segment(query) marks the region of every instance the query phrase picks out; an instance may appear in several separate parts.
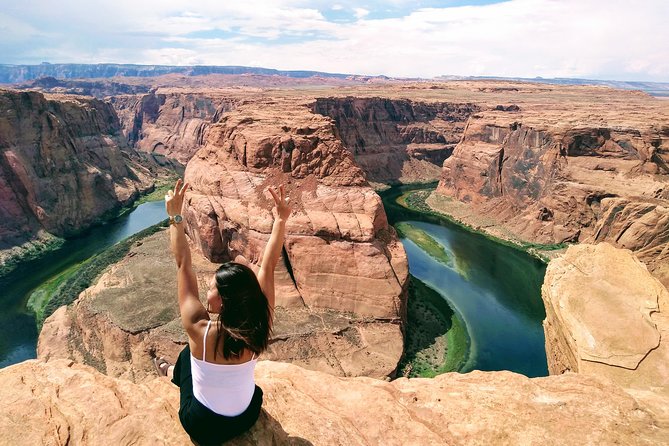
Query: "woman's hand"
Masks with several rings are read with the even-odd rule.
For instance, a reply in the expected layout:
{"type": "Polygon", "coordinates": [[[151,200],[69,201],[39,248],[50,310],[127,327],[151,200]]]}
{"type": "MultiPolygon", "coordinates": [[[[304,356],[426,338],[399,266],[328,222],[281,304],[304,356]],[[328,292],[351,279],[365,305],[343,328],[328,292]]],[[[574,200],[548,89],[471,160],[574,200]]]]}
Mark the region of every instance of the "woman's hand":
{"type": "Polygon", "coordinates": [[[188,182],[184,184],[183,183],[182,179],[178,179],[174,188],[174,190],[169,190],[165,196],[166,210],[168,215],[172,217],[178,214],[182,213],[183,204],[185,192],[189,186],[188,182]]]}
{"type": "Polygon", "coordinates": [[[291,213],[291,209],[289,203],[289,199],[286,194],[284,188],[284,184],[280,185],[278,190],[278,192],[276,188],[271,187],[268,189],[274,200],[275,204],[274,210],[276,215],[279,219],[283,220],[287,220],[291,213]]]}

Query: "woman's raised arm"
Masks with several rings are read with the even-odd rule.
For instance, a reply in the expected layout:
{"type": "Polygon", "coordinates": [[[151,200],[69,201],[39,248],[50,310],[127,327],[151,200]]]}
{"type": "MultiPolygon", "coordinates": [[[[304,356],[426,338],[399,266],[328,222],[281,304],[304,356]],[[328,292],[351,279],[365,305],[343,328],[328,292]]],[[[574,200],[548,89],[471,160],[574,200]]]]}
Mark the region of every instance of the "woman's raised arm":
{"type": "Polygon", "coordinates": [[[189,334],[194,331],[194,326],[198,321],[209,318],[207,311],[201,303],[198,296],[198,288],[196,276],[192,266],[190,249],[186,239],[181,216],[185,192],[189,185],[178,179],[173,192],[171,189],[165,197],[167,214],[170,218],[170,245],[177,264],[177,288],[179,308],[183,325],[189,334]]]}
{"type": "Polygon", "coordinates": [[[271,234],[268,242],[265,248],[260,269],[258,274],[258,278],[261,288],[269,301],[270,307],[273,311],[275,302],[274,281],[274,271],[282,251],[285,234],[285,230],[286,222],[290,215],[291,211],[285,191],[284,186],[280,185],[278,190],[271,188],[268,189],[275,202],[274,213],[275,215],[271,234]]]}

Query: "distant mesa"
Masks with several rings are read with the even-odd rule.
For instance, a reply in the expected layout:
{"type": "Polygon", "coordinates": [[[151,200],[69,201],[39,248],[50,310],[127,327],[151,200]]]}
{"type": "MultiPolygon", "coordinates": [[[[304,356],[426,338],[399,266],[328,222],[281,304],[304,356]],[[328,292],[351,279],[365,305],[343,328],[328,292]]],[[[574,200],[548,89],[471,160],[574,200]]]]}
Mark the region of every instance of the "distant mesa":
{"type": "Polygon", "coordinates": [[[171,74],[181,74],[190,76],[214,74],[225,74],[229,75],[252,74],[269,76],[276,75],[294,78],[305,78],[314,76],[343,79],[353,75],[349,74],[331,73],[303,70],[280,70],[265,68],[237,66],[180,66],[158,65],[110,64],[52,64],[43,62],[39,65],[0,65],[0,83],[12,84],[24,82],[44,77],[53,77],[61,79],[101,78],[120,77],[150,77],[171,74]]]}

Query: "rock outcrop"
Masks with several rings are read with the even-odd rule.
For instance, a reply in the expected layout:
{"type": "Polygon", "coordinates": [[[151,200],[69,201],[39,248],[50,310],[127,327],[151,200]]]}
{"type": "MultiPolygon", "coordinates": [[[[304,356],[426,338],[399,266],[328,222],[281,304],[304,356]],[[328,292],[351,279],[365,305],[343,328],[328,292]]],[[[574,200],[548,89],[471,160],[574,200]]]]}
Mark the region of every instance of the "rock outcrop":
{"type": "Polygon", "coordinates": [[[413,101],[405,99],[338,97],[317,98],[312,111],[333,118],[343,144],[354,154],[355,161],[364,171],[368,180],[381,183],[402,183],[435,181],[439,178],[443,162],[451,155],[456,144],[460,141],[465,124],[470,115],[479,110],[476,105],[464,103],[430,103],[413,101]]]}
{"type": "MultiPolygon", "coordinates": [[[[265,390],[264,410],[255,426],[247,433],[231,441],[231,445],[400,445],[409,444],[460,445],[575,444],[590,445],[613,444],[639,445],[662,444],[669,441],[667,430],[657,426],[653,415],[617,386],[606,379],[574,374],[532,379],[508,372],[474,372],[467,374],[445,374],[432,379],[401,379],[391,382],[362,378],[340,378],[288,364],[260,361],[256,369],[256,381],[265,390]]],[[[178,420],[178,389],[165,379],[158,378],[141,385],[103,375],[89,367],[62,360],[47,362],[32,360],[0,370],[0,429],[3,433],[0,443],[14,446],[40,444],[100,445],[114,444],[121,445],[188,444],[189,440],[178,420]]]]}
{"type": "Polygon", "coordinates": [[[144,95],[120,95],[109,98],[119,117],[123,132],[130,145],[141,151],[160,154],[175,159],[184,165],[206,141],[210,124],[219,120],[221,115],[235,107],[235,100],[221,92],[211,91],[192,92],[167,89],[163,92],[154,90],[144,95]]]}
{"type": "MultiPolygon", "coordinates": [[[[65,358],[89,365],[104,373],[136,382],[143,382],[155,375],[150,358],[153,353],[175,359],[187,341],[178,313],[174,260],[165,253],[169,245],[168,233],[164,230],[136,244],[122,261],[114,265],[90,288],[82,293],[74,304],[59,309],[45,321],[39,338],[38,357],[49,361],[59,358],[65,358]]],[[[402,354],[402,334],[398,323],[387,322],[336,311],[294,305],[276,308],[274,330],[269,351],[262,358],[280,361],[288,361],[306,368],[327,372],[339,376],[367,376],[382,378],[393,373],[402,354]]],[[[201,299],[205,302],[206,284],[217,267],[194,250],[193,260],[199,280],[201,299]]]]}
{"type": "Polygon", "coordinates": [[[372,318],[399,321],[405,314],[405,289],[408,273],[406,255],[393,229],[388,224],[380,198],[368,185],[350,153],[336,136],[334,125],[329,118],[313,114],[304,106],[273,101],[270,107],[259,102],[239,107],[226,115],[211,130],[209,141],[188,163],[185,178],[193,190],[187,194],[188,210],[185,216],[189,233],[206,257],[214,261],[235,260],[257,264],[261,262],[262,251],[272,227],[271,202],[267,187],[284,183],[294,211],[288,223],[283,261],[285,268],[279,280],[278,305],[288,307],[326,308],[372,318]]]}
{"type": "Polygon", "coordinates": [[[473,215],[462,217],[465,222],[504,238],[508,232],[520,240],[544,244],[557,244],[565,242],[609,242],[618,247],[633,249],[665,285],[669,284],[669,151],[669,105],[638,93],[595,90],[589,103],[585,90],[580,96],[566,89],[563,98],[557,92],[553,97],[538,90],[529,104],[510,111],[503,108],[488,110],[472,116],[468,122],[462,140],[446,162],[436,194],[457,199],[450,203],[433,198],[431,205],[454,215],[459,202],[467,203],[473,215]]]}
{"type": "Polygon", "coordinates": [[[544,322],[549,373],[558,374],[568,371],[611,379],[653,410],[658,420],[669,427],[669,291],[647,271],[646,267],[628,250],[617,249],[607,243],[571,246],[563,256],[550,262],[542,290],[547,316],[544,322]]]}
{"type": "Polygon", "coordinates": [[[5,258],[9,248],[24,244],[46,233],[58,236],[68,236],[84,229],[97,221],[102,215],[134,200],[142,192],[154,186],[151,173],[132,159],[134,155],[121,149],[128,147],[121,142],[119,122],[111,105],[97,100],[71,96],[65,97],[47,96],[38,93],[1,90],[0,95],[0,213],[0,248],[5,258]]]}

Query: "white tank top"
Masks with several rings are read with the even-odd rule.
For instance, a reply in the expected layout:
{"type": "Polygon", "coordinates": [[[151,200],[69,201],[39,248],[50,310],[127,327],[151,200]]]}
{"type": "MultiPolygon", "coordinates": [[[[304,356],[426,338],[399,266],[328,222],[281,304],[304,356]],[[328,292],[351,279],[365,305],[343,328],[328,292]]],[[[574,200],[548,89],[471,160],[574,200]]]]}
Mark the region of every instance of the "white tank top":
{"type": "Polygon", "coordinates": [[[193,393],[196,399],[206,407],[218,414],[226,416],[236,416],[242,414],[249,406],[255,390],[254,371],[257,360],[254,355],[252,359],[244,363],[238,364],[218,364],[206,362],[206,339],[211,324],[210,320],[205,331],[203,342],[203,360],[197,359],[191,354],[190,358],[192,375],[193,393]]]}

